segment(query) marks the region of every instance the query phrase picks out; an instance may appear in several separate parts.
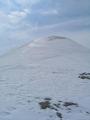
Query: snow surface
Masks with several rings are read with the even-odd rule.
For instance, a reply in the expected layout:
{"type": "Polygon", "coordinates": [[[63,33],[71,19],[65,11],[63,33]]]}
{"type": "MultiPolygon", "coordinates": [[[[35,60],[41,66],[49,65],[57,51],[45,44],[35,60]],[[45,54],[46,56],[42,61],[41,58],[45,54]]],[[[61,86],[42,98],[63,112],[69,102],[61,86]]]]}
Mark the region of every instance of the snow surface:
{"type": "Polygon", "coordinates": [[[6,55],[1,57],[0,60],[0,120],[90,120],[90,80],[85,79],[85,80],[81,79],[77,76],[82,73],[85,72],[90,73],[90,50],[82,46],[71,40],[64,37],[52,36],[51,37],[47,37],[43,39],[36,40],[31,43],[11,51],[11,52],[6,55]],[[49,100],[52,107],[56,104],[56,109],[49,108],[45,109],[41,109],[39,102],[45,102],[45,98],[49,98],[52,100],[49,100]],[[77,106],[74,105],[70,106],[64,106],[65,101],[66,102],[71,102],[76,103],[79,105],[77,106]],[[61,113],[62,117],[57,116],[57,112],[61,113]],[[61,102],[59,106],[57,106],[57,104],[60,100],[61,102]]]}

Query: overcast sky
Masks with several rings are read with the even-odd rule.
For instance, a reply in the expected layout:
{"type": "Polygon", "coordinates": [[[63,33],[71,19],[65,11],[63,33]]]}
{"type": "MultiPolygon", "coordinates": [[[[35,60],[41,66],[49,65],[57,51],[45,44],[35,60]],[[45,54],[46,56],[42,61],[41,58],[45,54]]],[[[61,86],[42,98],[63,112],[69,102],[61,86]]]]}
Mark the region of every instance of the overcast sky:
{"type": "Polygon", "coordinates": [[[71,38],[79,42],[84,45],[89,47],[90,45],[90,0],[0,0],[0,54],[7,51],[7,50],[17,46],[19,46],[30,41],[31,40],[36,38],[45,36],[50,35],[54,35],[54,34],[62,36],[66,36],[71,38]]]}

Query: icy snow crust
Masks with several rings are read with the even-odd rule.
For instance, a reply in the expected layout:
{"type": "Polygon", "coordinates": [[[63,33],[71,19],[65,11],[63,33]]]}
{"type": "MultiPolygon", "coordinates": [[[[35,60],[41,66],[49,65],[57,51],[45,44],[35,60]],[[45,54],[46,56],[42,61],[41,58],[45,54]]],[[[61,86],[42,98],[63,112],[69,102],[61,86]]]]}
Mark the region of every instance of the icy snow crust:
{"type": "Polygon", "coordinates": [[[47,37],[43,39],[33,41],[32,43],[28,44],[17,49],[0,58],[0,120],[90,120],[90,80],[85,79],[81,79],[78,77],[80,74],[85,72],[90,73],[90,51],[77,43],[71,40],[64,37],[52,36],[51,37],[47,37]],[[41,108],[39,103],[41,102],[45,102],[45,98],[50,104],[45,110],[41,108]],[[69,106],[65,106],[65,101],[66,102],[70,102],[78,104],[77,105],[77,106],[73,104],[74,105],[66,104],[69,106]]]}

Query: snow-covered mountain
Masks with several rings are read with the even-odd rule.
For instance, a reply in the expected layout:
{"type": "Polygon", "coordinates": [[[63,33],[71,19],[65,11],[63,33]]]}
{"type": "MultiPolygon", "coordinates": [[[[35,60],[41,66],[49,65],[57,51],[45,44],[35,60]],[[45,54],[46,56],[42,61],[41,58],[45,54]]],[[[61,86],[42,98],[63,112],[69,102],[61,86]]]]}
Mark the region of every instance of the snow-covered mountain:
{"type": "Polygon", "coordinates": [[[19,48],[12,50],[9,54],[5,55],[0,58],[0,120],[90,120],[90,65],[90,50],[82,46],[70,39],[63,37],[54,36],[50,36],[42,39],[35,40],[31,43],[23,46],[19,48]]]}

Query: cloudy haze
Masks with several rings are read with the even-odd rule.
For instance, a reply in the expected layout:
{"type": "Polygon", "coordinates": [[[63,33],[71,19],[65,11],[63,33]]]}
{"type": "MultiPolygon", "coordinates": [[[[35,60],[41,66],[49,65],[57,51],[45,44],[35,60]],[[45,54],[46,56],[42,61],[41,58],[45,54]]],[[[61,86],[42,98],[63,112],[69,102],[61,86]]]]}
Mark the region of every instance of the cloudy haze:
{"type": "Polygon", "coordinates": [[[14,47],[19,46],[32,40],[38,37],[42,37],[44,36],[56,34],[57,35],[66,36],[71,38],[88,47],[90,46],[90,0],[45,0],[0,0],[0,54],[1,54],[14,47]]]}

